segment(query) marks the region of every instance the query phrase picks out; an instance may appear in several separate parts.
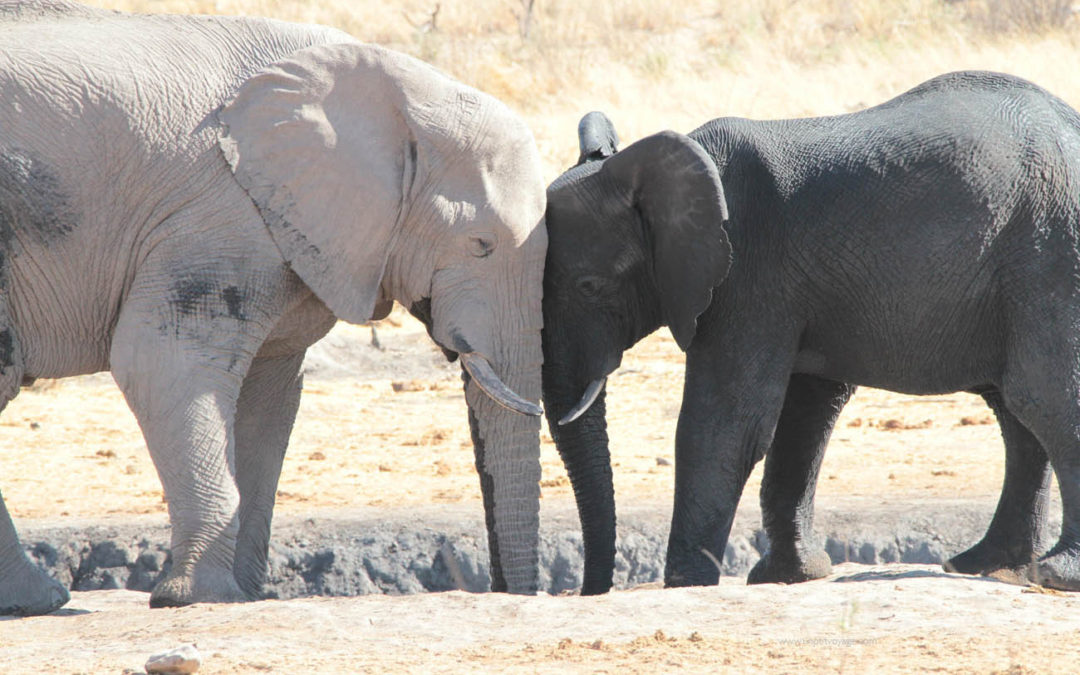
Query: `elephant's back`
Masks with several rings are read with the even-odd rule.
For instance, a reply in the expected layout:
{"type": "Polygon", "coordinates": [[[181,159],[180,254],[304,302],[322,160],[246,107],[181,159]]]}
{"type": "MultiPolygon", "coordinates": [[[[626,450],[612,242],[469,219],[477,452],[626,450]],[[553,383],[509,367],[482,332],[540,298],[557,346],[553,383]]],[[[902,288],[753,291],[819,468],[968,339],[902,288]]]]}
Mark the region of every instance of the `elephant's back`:
{"type": "MultiPolygon", "coordinates": [[[[878,106],[843,115],[787,120],[758,121],[729,118],[715,120],[692,133],[717,159],[719,166],[766,177],[783,200],[819,202],[822,195],[843,193],[848,200],[862,195],[868,205],[887,197],[895,208],[915,208],[929,200],[946,200],[964,212],[984,213],[991,206],[988,218],[1000,227],[1017,208],[1033,208],[1033,201],[1068,200],[1068,195],[1045,177],[1080,184],[1080,116],[1064,102],[1034,84],[1010,75],[972,71],[952,73],[935,78],[878,106]]],[[[1054,205],[1080,212],[1080,203],[1054,205]]]]}
{"type": "Polygon", "coordinates": [[[1058,115],[1079,120],[1076,111],[1050,92],[1029,80],[1002,72],[972,70],[945,73],[919,84],[887,101],[864,111],[868,113],[917,108],[917,104],[923,103],[932,108],[947,107],[951,105],[964,105],[974,115],[1013,106],[1018,106],[1028,109],[1044,108],[1058,115]]]}
{"type": "Polygon", "coordinates": [[[98,134],[143,138],[159,150],[183,146],[183,136],[195,134],[216,122],[209,117],[252,73],[281,58],[310,45],[351,40],[346,34],[324,27],[293,24],[262,19],[204,16],[142,15],[82,9],[86,11],[45,12],[0,24],[0,91],[6,104],[0,110],[0,118],[9,116],[5,129],[18,129],[22,121],[42,132],[41,126],[51,121],[72,130],[72,118],[91,120],[98,134]]]}
{"type": "Polygon", "coordinates": [[[146,256],[166,242],[184,241],[184,223],[198,222],[206,229],[225,223],[248,230],[247,252],[273,250],[253,204],[235,181],[219,148],[216,110],[251,73],[306,46],[350,39],[344,34],[324,28],[245,19],[135,15],[77,8],[69,13],[56,8],[14,16],[0,4],[0,240],[16,321],[22,338],[38,347],[27,359],[28,374],[63,376],[107,367],[109,335],[128,285],[146,256]],[[62,299],[64,312],[43,310],[57,299],[62,299]],[[62,354],[53,362],[42,362],[43,354],[62,354]],[[27,289],[49,288],[48,298],[27,289]]]}
{"type": "MultiPolygon", "coordinates": [[[[37,12],[0,12],[0,88],[0,197],[6,184],[30,203],[20,208],[24,213],[49,215],[59,223],[49,229],[88,246],[100,232],[116,233],[118,217],[130,231],[152,225],[209,194],[238,190],[217,145],[219,130],[215,112],[245,78],[269,64],[307,46],[350,39],[346,34],[326,28],[255,19],[201,16],[141,15],[90,9],[68,3],[37,3],[37,12]]],[[[43,221],[41,216],[18,218],[20,223],[43,221]]]]}
{"type": "Polygon", "coordinates": [[[76,17],[91,18],[98,15],[113,13],[80,4],[69,0],[0,0],[0,26],[6,23],[28,22],[48,18],[72,18],[76,17]]]}

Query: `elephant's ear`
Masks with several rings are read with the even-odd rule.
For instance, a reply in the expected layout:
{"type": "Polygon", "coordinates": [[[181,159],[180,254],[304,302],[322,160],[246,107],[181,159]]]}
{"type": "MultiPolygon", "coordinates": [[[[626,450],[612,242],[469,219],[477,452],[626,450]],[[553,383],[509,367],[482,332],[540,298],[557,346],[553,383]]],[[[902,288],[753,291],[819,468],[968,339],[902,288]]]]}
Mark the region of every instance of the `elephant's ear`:
{"type": "Polygon", "coordinates": [[[578,165],[591,161],[600,161],[616,153],[619,139],[613,124],[609,118],[603,113],[598,111],[592,111],[583,116],[578,125],[579,149],[578,165]]]}
{"type": "Polygon", "coordinates": [[[647,235],[652,245],[653,266],[661,300],[664,321],[682,350],[689,348],[696,331],[697,319],[711,302],[713,290],[725,279],[731,264],[731,247],[723,224],[729,216],[717,167],[701,146],[688,137],[668,130],[638,141],[605,161],[602,171],[629,190],[631,200],[644,222],[647,235]]]}
{"type": "Polygon", "coordinates": [[[368,320],[376,309],[381,279],[404,216],[417,164],[417,144],[410,127],[403,81],[435,77],[438,73],[407,57],[374,46],[355,44],[337,44],[306,48],[250,77],[218,114],[225,128],[219,143],[235,175],[259,209],[271,235],[287,263],[339,318],[356,323],[368,320]]]}

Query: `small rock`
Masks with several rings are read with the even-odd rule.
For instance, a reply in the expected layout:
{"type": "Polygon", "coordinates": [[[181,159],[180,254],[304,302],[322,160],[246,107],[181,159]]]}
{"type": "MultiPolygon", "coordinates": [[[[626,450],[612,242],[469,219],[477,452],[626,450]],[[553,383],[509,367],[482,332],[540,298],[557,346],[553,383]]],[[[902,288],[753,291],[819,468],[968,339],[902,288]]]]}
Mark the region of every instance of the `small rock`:
{"type": "Polygon", "coordinates": [[[194,644],[186,644],[172,650],[153,655],[149,658],[144,667],[148,675],[156,673],[178,674],[193,673],[197,671],[201,664],[201,658],[194,644]]]}
{"type": "Polygon", "coordinates": [[[397,393],[406,392],[418,392],[427,390],[429,388],[426,382],[419,380],[412,380],[410,381],[393,381],[391,384],[392,390],[397,393]]]}
{"type": "Polygon", "coordinates": [[[664,457],[655,457],[656,465],[661,466],[671,466],[671,461],[664,457]]]}

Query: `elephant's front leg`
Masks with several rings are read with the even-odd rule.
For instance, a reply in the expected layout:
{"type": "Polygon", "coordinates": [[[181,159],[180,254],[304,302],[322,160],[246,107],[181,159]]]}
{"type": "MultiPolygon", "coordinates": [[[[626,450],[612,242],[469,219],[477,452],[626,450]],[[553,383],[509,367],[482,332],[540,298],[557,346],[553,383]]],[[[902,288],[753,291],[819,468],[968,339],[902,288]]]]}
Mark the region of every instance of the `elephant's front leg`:
{"type": "Polygon", "coordinates": [[[240,496],[238,540],[234,563],[235,578],[249,599],[259,599],[267,573],[267,557],[273,506],[284,457],[299,405],[303,379],[300,371],[304,356],[302,352],[287,356],[255,359],[244,380],[237,405],[235,433],[236,480],[240,496]]]}
{"type": "Polygon", "coordinates": [[[241,378],[228,376],[193,355],[141,349],[154,363],[138,358],[142,365],[132,369],[123,366],[113,372],[143,431],[147,446],[163,486],[171,525],[171,571],[152,589],[150,607],[182,606],[196,602],[238,602],[247,599],[234,578],[233,563],[239,526],[238,509],[240,500],[233,474],[233,414],[241,378]],[[152,366],[157,372],[147,372],[152,366]]]}
{"type": "Polygon", "coordinates": [[[769,549],[749,573],[748,583],[795,583],[828,576],[832,561],[813,535],[814,498],[818,475],[836,419],[855,390],[855,386],[807,375],[793,375],[790,381],[772,445],[767,454],[760,498],[764,527],[769,537],[769,549]]]}
{"type": "Polygon", "coordinates": [[[180,278],[160,271],[175,269],[174,259],[198,259],[174,254],[161,263],[147,262],[143,272],[137,276],[116,324],[110,357],[113,374],[138,421],[165,492],[171,525],[172,569],[151,593],[151,607],[187,605],[196,602],[233,602],[247,599],[234,577],[233,566],[238,534],[240,497],[235,479],[234,419],[242,382],[253,357],[272,326],[266,298],[274,289],[257,290],[236,260],[228,268],[191,269],[180,278]]]}
{"type": "Polygon", "coordinates": [[[697,338],[687,354],[685,391],[676,434],[675,465],[675,498],[665,572],[665,585],[670,586],[708,585],[718,583],[720,568],[736,509],[746,481],[755,464],[764,456],[771,442],[790,376],[792,358],[784,351],[768,356],[752,342],[745,351],[731,345],[704,347],[697,338]],[[755,359],[732,358],[739,353],[755,354],[755,359]]]}

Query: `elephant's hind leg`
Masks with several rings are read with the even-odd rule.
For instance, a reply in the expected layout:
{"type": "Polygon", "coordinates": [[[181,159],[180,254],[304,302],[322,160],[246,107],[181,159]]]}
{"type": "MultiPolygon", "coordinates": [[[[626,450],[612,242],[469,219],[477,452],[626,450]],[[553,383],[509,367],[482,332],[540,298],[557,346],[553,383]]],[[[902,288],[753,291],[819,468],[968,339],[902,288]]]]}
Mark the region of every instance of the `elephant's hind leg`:
{"type": "MultiPolygon", "coordinates": [[[[15,527],[0,495],[0,615],[37,615],[52,612],[66,603],[69,598],[67,589],[48,575],[27,557],[21,545],[15,527]]],[[[14,328],[9,318],[4,290],[3,254],[0,254],[0,412],[4,409],[9,401],[17,394],[24,374],[21,350],[14,328]]]]}
{"type": "Polygon", "coordinates": [[[828,441],[838,416],[855,389],[852,385],[806,375],[794,375],[790,380],[773,442],[767,454],[760,498],[764,526],[769,538],[769,549],[750,572],[747,583],[795,583],[828,576],[832,561],[813,535],[814,499],[817,479],[828,441]]]}
{"type": "Polygon", "coordinates": [[[944,565],[946,571],[969,574],[987,574],[1000,570],[1020,570],[1031,564],[1047,547],[1044,533],[1052,472],[1049,460],[1038,440],[1006,407],[999,391],[993,391],[982,395],[997,416],[1005,445],[1006,455],[1005,477],[998,505],[987,532],[977,544],[947,561],[944,565]]]}
{"type": "Polygon", "coordinates": [[[21,546],[14,526],[1,496],[0,497],[0,615],[37,615],[49,613],[63,606],[70,598],[66,588],[48,575],[28,558],[21,546]]]}
{"type": "Polygon", "coordinates": [[[235,578],[246,595],[253,599],[260,597],[267,572],[267,556],[272,514],[278,481],[289,438],[299,405],[302,385],[300,370],[305,354],[301,353],[286,356],[255,359],[244,381],[237,407],[235,432],[236,446],[236,474],[240,497],[240,526],[234,565],[235,578]]]}
{"type": "MultiPolygon", "coordinates": [[[[1014,354],[1003,380],[1002,393],[1006,406],[1038,440],[1049,459],[1058,481],[1063,509],[1061,534],[1057,543],[1029,567],[1028,577],[1037,583],[1062,590],[1080,591],[1080,344],[1073,344],[1077,336],[1057,333],[1044,335],[1032,330],[1014,354]]],[[[1080,317],[1060,316],[1066,308],[1032,302],[1031,307],[1037,315],[1030,325],[1075,326],[1080,317]]],[[[1054,294],[1044,293],[1045,298],[1053,298],[1054,294]]]]}

